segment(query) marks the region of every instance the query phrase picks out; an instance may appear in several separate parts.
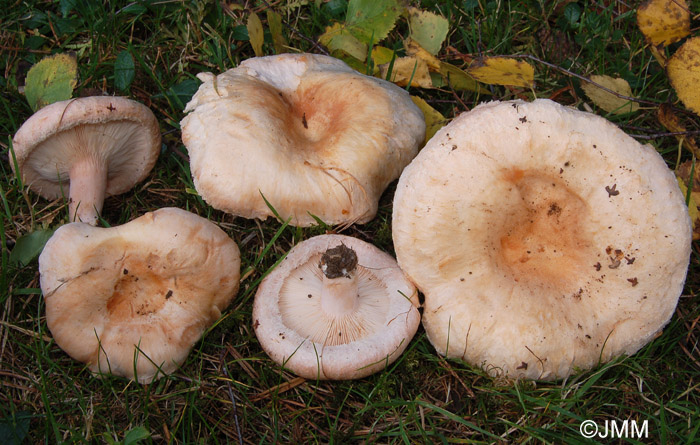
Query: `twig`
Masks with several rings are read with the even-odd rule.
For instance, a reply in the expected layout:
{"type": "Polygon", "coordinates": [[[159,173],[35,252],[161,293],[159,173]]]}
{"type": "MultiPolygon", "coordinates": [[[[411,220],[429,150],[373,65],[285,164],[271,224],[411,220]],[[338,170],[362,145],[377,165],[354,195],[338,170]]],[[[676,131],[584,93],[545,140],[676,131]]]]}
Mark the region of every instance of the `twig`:
{"type": "Polygon", "coordinates": [[[517,58],[528,59],[544,65],[591,84],[619,98],[630,101],[646,105],[657,106],[665,102],[661,101],[652,101],[623,95],[600,84],[595,82],[588,78],[559,66],[540,59],[530,54],[526,54],[522,55],[513,55],[508,57],[517,58]]]}
{"type": "Polygon", "coordinates": [[[689,131],[673,132],[667,132],[655,133],[648,135],[630,135],[634,138],[648,140],[655,139],[663,137],[678,136],[685,136],[696,135],[700,134],[700,130],[687,130],[689,131]]]}

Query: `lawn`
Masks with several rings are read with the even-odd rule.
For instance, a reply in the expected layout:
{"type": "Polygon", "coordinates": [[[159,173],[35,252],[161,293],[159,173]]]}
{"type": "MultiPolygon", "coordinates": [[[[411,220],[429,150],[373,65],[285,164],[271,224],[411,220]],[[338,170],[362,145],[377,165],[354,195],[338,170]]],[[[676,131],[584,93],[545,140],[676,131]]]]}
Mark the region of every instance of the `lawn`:
{"type": "MultiPolygon", "coordinates": [[[[478,367],[437,355],[421,327],[403,355],[384,371],[356,381],[325,382],[301,379],[272,362],[261,349],[251,322],[252,301],[259,283],[281,257],[300,241],[330,231],[358,237],[393,254],[391,222],[395,181],[381,197],[377,218],[362,226],[294,228],[271,218],[264,221],[239,218],[209,207],[195,191],[179,126],[185,105],[200,84],[195,74],[206,71],[220,73],[259,53],[271,56],[275,51],[329,53],[319,41],[328,26],[346,21],[347,0],[217,1],[154,0],[120,1],[57,0],[53,1],[7,0],[0,12],[0,88],[0,244],[2,249],[0,287],[0,443],[133,442],[182,443],[344,443],[355,441],[378,443],[480,443],[509,442],[584,443],[579,427],[586,420],[594,420],[601,429],[613,422],[627,422],[629,435],[614,440],[650,443],[697,443],[700,439],[700,283],[698,245],[694,243],[686,284],[673,318],[659,336],[631,357],[622,357],[559,382],[513,381],[491,377],[478,367]],[[145,386],[117,377],[95,378],[82,364],[71,359],[55,344],[47,327],[36,256],[27,245],[27,234],[54,229],[69,221],[65,199],[47,201],[28,189],[10,170],[12,136],[33,112],[22,91],[29,68],[46,56],[57,53],[73,55],[79,66],[74,96],[124,95],[148,105],[159,120],[163,147],[152,173],[130,192],[105,199],[103,224],[115,226],[162,207],[181,207],[213,221],[237,243],[241,251],[241,284],[233,303],[193,349],[183,366],[170,376],[145,386]],[[247,26],[255,12],[264,31],[261,48],[247,26]],[[633,433],[644,426],[642,438],[633,433]]],[[[437,53],[438,60],[466,70],[472,60],[488,56],[518,56],[534,68],[534,86],[506,86],[482,83],[479,88],[454,88],[449,83],[436,88],[408,87],[410,94],[421,98],[448,120],[484,101],[545,98],[606,117],[643,143],[654,145],[672,170],[693,156],[657,119],[658,104],[667,102],[692,137],[700,130],[700,120],[685,108],[639,30],[633,1],[528,1],[466,0],[412,2],[413,6],[445,17],[450,28],[437,53]],[[581,85],[593,74],[624,78],[641,107],[636,111],[616,114],[604,111],[586,95],[581,85]]],[[[404,56],[404,41],[411,31],[405,14],[378,44],[404,56]]],[[[660,52],[671,55],[681,43],[674,43],[660,52]]],[[[372,73],[371,63],[354,66],[372,73]]],[[[700,13],[700,4],[692,1],[691,10],[700,13]]]]}

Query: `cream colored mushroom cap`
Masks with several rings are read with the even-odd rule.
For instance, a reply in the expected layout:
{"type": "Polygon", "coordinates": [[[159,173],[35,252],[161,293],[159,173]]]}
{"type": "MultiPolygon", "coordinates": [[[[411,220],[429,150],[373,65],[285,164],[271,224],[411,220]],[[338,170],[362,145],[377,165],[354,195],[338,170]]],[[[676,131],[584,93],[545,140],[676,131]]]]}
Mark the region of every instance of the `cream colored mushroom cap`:
{"type": "MultiPolygon", "coordinates": [[[[13,148],[23,180],[31,189],[49,200],[68,195],[66,184],[71,167],[76,160],[91,156],[104,161],[107,168],[106,195],[114,195],[124,193],[146,177],[153,167],[160,151],[161,136],[157,120],[149,108],[140,103],[123,97],[95,96],[67,100],[53,103],[37,111],[21,126],[13,139],[13,148]]],[[[13,172],[15,167],[11,159],[13,172]]]]}
{"type": "Polygon", "coordinates": [[[124,225],[110,228],[100,228],[81,223],[70,223],[59,228],[46,245],[39,259],[41,286],[46,305],[47,324],[58,346],[75,359],[88,364],[91,371],[122,376],[146,383],[171,373],[182,364],[191,349],[207,327],[217,320],[237,292],[240,273],[240,256],[236,243],[214,224],[194,214],[175,208],[165,208],[144,215],[124,225]]]}
{"type": "Polygon", "coordinates": [[[253,309],[253,324],[256,335],[266,353],[277,363],[307,379],[336,380],[361,378],[379,371],[395,361],[405,349],[416,332],[420,320],[418,296],[415,288],[405,277],[392,257],[372,245],[358,239],[341,235],[321,235],[309,239],[293,247],[283,261],[262,281],[256,294],[253,309]],[[358,264],[357,271],[359,301],[355,313],[341,321],[325,315],[321,307],[320,299],[323,276],[318,264],[325,250],[343,244],[356,252],[358,264]]]}
{"type": "Polygon", "coordinates": [[[643,146],[601,117],[563,107],[547,99],[526,103],[521,101],[485,103],[458,117],[435,136],[402,174],[394,197],[393,234],[398,263],[425,296],[423,323],[429,338],[439,353],[464,359],[496,375],[552,380],[566,377],[578,369],[587,369],[623,354],[632,354],[654,338],[670,319],[682,291],[690,254],[691,226],[684,200],[673,174],[652,146],[643,146]]]}
{"type": "Polygon", "coordinates": [[[189,113],[181,122],[183,140],[189,153],[194,184],[200,195],[215,208],[247,218],[265,218],[273,215],[263,198],[267,199],[283,220],[291,218],[291,225],[306,226],[317,224],[311,213],[328,224],[370,221],[376,213],[380,195],[416,154],[424,138],[425,126],[423,115],[406,91],[386,81],[360,74],[341,61],[327,56],[307,54],[284,54],[246,60],[237,67],[216,76],[208,72],[197,76],[204,82],[185,109],[189,113]]]}

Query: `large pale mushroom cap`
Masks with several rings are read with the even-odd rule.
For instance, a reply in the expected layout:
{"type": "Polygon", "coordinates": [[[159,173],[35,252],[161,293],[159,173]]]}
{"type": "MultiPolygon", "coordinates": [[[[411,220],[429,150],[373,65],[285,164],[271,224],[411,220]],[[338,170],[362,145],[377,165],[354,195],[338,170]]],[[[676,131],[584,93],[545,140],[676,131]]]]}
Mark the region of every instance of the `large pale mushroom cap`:
{"type": "Polygon", "coordinates": [[[284,220],[291,217],[291,225],[306,226],[315,224],[312,214],[329,224],[352,222],[364,223],[372,219],[376,213],[380,195],[416,154],[424,138],[425,125],[422,113],[413,103],[406,91],[388,82],[358,73],[339,60],[325,56],[306,54],[285,54],[251,59],[217,76],[207,72],[197,76],[204,82],[185,109],[189,113],[181,122],[183,139],[189,153],[195,187],[202,197],[215,208],[247,218],[265,218],[273,215],[262,196],[266,198],[284,220]]]}
{"type": "MultiPolygon", "coordinates": [[[[341,235],[321,235],[305,241],[295,246],[281,263],[261,283],[256,294],[253,310],[253,322],[256,335],[266,353],[276,362],[306,379],[351,379],[364,377],[383,369],[398,358],[407,346],[417,329],[420,320],[417,291],[405,277],[392,257],[364,241],[341,235]],[[335,267],[341,276],[331,279],[327,278],[319,265],[325,253],[340,246],[355,252],[354,264],[345,270],[335,267]],[[356,299],[334,300],[341,295],[337,288],[348,284],[355,280],[352,296],[356,299]]],[[[329,274],[327,267],[325,262],[323,268],[329,274]]]]}
{"type": "Polygon", "coordinates": [[[46,245],[39,259],[41,286],[45,298],[47,324],[58,345],[74,359],[87,363],[92,371],[128,377],[146,383],[170,373],[183,363],[190,350],[206,328],[218,319],[237,291],[239,282],[240,262],[238,247],[220,228],[205,219],[180,209],[166,208],[145,215],[121,226],[110,228],[98,228],[82,223],[72,223],[60,227],[46,245]]]}
{"type": "Polygon", "coordinates": [[[423,321],[428,337],[439,353],[464,359],[497,375],[543,379],[563,378],[578,368],[585,369],[622,354],[632,354],[652,339],[670,319],[684,284],[690,251],[691,227],[687,209],[674,177],[659,154],[651,146],[643,146],[601,117],[567,108],[545,99],[528,103],[520,101],[484,104],[458,117],[433,138],[401,176],[394,201],[393,236],[399,265],[425,295],[423,321]]]}

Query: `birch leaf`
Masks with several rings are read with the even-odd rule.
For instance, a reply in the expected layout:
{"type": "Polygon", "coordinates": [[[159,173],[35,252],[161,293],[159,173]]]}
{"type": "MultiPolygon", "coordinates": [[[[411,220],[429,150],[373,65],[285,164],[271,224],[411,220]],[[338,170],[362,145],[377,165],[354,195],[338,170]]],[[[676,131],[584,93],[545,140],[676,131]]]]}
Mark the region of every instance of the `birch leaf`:
{"type": "Polygon", "coordinates": [[[534,68],[526,62],[521,60],[499,56],[493,57],[485,57],[478,59],[467,69],[467,73],[478,81],[488,84],[505,85],[523,87],[534,87],[534,68]]]}
{"type": "Polygon", "coordinates": [[[408,7],[409,16],[410,38],[416,41],[423,48],[433,56],[439,52],[449,30],[449,23],[446,18],[428,11],[423,11],[414,7],[408,7]]]}
{"type": "Polygon", "coordinates": [[[77,59],[67,54],[57,54],[52,56],[47,56],[34,65],[27,74],[25,89],[25,95],[28,102],[33,111],[55,102],[70,99],[77,82],[77,59]]]}
{"type": "Polygon", "coordinates": [[[671,84],[675,90],[679,98],[687,108],[700,116],[700,96],[698,93],[698,85],[700,85],[700,37],[694,37],[686,41],[673,55],[668,61],[667,66],[667,71],[671,84]]]}
{"type": "Polygon", "coordinates": [[[424,115],[426,127],[425,143],[433,137],[435,133],[447,123],[447,119],[439,112],[429,105],[426,101],[419,97],[415,96],[411,96],[412,101],[420,108],[424,115]]]}
{"type": "MultiPolygon", "coordinates": [[[[606,91],[591,83],[587,83],[582,84],[582,88],[586,94],[597,106],[606,111],[615,114],[620,114],[634,112],[639,109],[639,104],[619,97],[611,93],[606,91]]],[[[624,79],[603,75],[594,75],[589,78],[594,82],[603,86],[621,95],[632,97],[632,92],[628,82],[624,79]]]]}
{"type": "Polygon", "coordinates": [[[680,40],[690,34],[690,11],[685,0],[648,0],[637,9],[637,20],[638,26],[648,42],[654,46],[658,46],[665,47],[680,40]]]}

